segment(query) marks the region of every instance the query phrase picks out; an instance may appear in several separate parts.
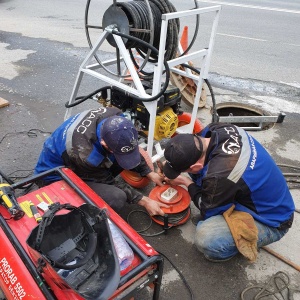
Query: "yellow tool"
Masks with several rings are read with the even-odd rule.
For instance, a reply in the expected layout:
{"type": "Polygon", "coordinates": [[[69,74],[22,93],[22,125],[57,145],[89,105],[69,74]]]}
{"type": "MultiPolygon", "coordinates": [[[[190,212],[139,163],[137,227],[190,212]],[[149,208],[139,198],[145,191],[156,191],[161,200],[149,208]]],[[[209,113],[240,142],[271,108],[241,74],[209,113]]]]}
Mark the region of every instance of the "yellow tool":
{"type": "Polygon", "coordinates": [[[17,220],[21,219],[24,215],[24,211],[20,208],[19,204],[16,199],[14,192],[14,191],[9,184],[3,183],[1,184],[0,185],[0,198],[1,204],[3,204],[8,210],[13,219],[17,220]]]}
{"type": "MultiPolygon", "coordinates": [[[[42,192],[42,194],[47,201],[48,201],[49,205],[53,204],[53,202],[48,195],[44,192],[42,192]]],[[[43,198],[40,196],[42,195],[36,194],[36,197],[41,203],[44,202],[43,198]]]]}
{"type": "Polygon", "coordinates": [[[30,201],[28,200],[26,200],[24,201],[19,204],[21,208],[30,219],[31,217],[32,219],[33,215],[30,208],[30,201]]]}
{"type": "Polygon", "coordinates": [[[42,192],[42,194],[48,202],[50,206],[52,203],[53,205],[53,202],[48,195],[44,192],[42,192]]]}

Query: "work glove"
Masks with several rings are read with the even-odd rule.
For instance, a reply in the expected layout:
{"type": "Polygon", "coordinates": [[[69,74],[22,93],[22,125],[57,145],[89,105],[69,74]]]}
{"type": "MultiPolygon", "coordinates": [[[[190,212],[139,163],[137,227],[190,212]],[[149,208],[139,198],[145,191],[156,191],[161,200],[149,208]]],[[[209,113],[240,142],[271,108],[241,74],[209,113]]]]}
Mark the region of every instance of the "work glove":
{"type": "Polygon", "coordinates": [[[248,213],[234,210],[235,206],[236,205],[232,205],[228,210],[223,213],[223,215],[229,227],[237,248],[241,254],[248,258],[252,262],[256,261],[257,255],[257,250],[258,230],[255,224],[253,217],[248,213]]]}

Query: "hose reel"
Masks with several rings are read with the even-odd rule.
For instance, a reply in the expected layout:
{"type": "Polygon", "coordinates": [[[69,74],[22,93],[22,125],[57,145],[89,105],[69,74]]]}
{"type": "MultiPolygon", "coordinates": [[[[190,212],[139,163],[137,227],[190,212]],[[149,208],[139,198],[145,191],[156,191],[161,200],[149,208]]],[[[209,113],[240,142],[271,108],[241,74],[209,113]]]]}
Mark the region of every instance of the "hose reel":
{"type": "MultiPolygon", "coordinates": [[[[161,15],[166,13],[177,12],[173,4],[167,0],[143,0],[123,2],[119,2],[115,1],[104,13],[102,20],[102,26],[97,26],[89,25],[89,9],[91,0],[87,1],[85,16],[85,26],[87,39],[91,49],[92,47],[89,30],[91,28],[104,29],[109,26],[116,26],[119,32],[148,43],[159,50],[161,22],[161,15]]],[[[133,61],[140,73],[148,61],[152,63],[156,62],[158,55],[140,43],[137,42],[130,39],[123,38],[123,41],[130,54],[133,61]],[[133,49],[135,49],[140,56],[145,59],[145,60],[142,66],[138,66],[134,58],[133,49]]],[[[178,42],[178,34],[180,27],[179,19],[175,19],[168,22],[168,31],[166,45],[165,59],[168,60],[175,58],[177,52],[178,42]]],[[[118,51],[117,46],[113,37],[109,34],[107,40],[110,45],[116,48],[118,64],[120,66],[120,57],[118,51]]],[[[101,61],[95,53],[95,58],[100,65],[102,65],[101,61]]],[[[121,76],[120,69],[118,67],[118,74],[112,74],[115,75],[121,76]]],[[[150,74],[144,71],[144,74],[148,75],[150,74]]]]}
{"type": "MultiPolygon", "coordinates": [[[[124,2],[118,2],[114,0],[112,5],[105,11],[102,20],[102,26],[90,25],[89,14],[91,0],[87,0],[85,15],[85,24],[86,36],[91,49],[93,46],[90,37],[89,28],[95,28],[104,30],[107,26],[116,25],[119,32],[123,33],[137,39],[148,43],[158,50],[159,48],[160,38],[161,20],[162,13],[176,12],[174,5],[168,0],[139,0],[124,2]]],[[[155,53],[148,48],[137,42],[123,37],[123,41],[131,57],[131,59],[139,73],[140,78],[148,80],[153,78],[153,74],[144,70],[147,62],[154,63],[157,61],[158,52],[155,53]],[[142,65],[133,53],[138,53],[144,60],[142,65]]],[[[195,28],[191,41],[187,47],[181,55],[177,54],[177,49],[179,42],[178,34],[180,30],[180,25],[179,18],[175,19],[169,20],[167,30],[165,58],[167,61],[177,56],[183,56],[191,49],[194,44],[199,31],[200,19],[199,15],[196,15],[195,28]]],[[[194,81],[188,78],[172,72],[170,78],[173,85],[179,88],[182,94],[182,100],[190,106],[194,106],[194,100],[196,93],[197,86],[194,81]]],[[[112,35],[108,35],[107,40],[110,45],[116,48],[116,52],[118,69],[118,73],[113,72],[103,65],[95,52],[94,56],[98,63],[110,74],[124,78],[130,78],[130,76],[121,74],[119,50],[112,35]]],[[[204,78],[204,83],[199,104],[199,108],[203,107],[206,102],[206,90],[209,89],[213,104],[215,106],[214,94],[208,80],[204,78]]],[[[198,2],[194,0],[195,6],[195,10],[198,6],[198,2]]],[[[183,69],[183,65],[178,67],[183,69]]]]}
{"type": "MultiPolygon", "coordinates": [[[[130,35],[151,44],[159,50],[161,19],[161,14],[169,12],[175,12],[176,10],[170,2],[163,0],[149,0],[149,7],[147,7],[146,1],[140,1],[118,2],[109,7],[104,14],[103,19],[103,26],[106,27],[113,24],[117,25],[119,31],[130,35]],[[151,43],[151,32],[153,35],[153,40],[151,43]]],[[[168,26],[167,48],[166,59],[168,60],[175,57],[177,49],[178,41],[179,22],[173,21],[168,26]]],[[[127,40],[125,43],[126,48],[129,49],[135,48],[140,55],[144,58],[148,50],[148,49],[131,40],[127,40]]],[[[116,46],[114,41],[111,36],[107,40],[112,46],[116,46]]],[[[157,61],[157,55],[152,53],[151,58],[157,61]]]]}
{"type": "MultiPolygon", "coordinates": [[[[209,66],[214,37],[216,33],[217,24],[219,17],[220,7],[212,7],[208,9],[198,8],[196,0],[194,9],[178,12],[168,0],[136,0],[121,2],[113,0],[113,4],[104,11],[101,27],[98,23],[101,18],[96,18],[96,24],[89,24],[89,13],[91,0],[87,0],[85,15],[85,28],[88,41],[91,50],[81,65],[76,80],[70,99],[65,105],[67,109],[65,119],[71,117],[71,108],[89,99],[99,101],[103,106],[110,105],[119,107],[127,118],[132,121],[147,143],[147,151],[151,157],[155,138],[159,145],[159,140],[174,135],[174,128],[178,128],[177,119],[183,112],[180,105],[182,93],[181,86],[169,84],[171,71],[194,80],[196,84],[205,80],[209,66]],[[199,15],[212,12],[217,12],[214,17],[214,21],[209,45],[201,51],[190,52],[198,31],[199,15]],[[192,41],[183,53],[178,42],[179,18],[193,16],[197,17],[196,28],[192,41]],[[92,76],[108,84],[85,96],[77,96],[84,74],[92,76]],[[102,62],[98,56],[100,48],[105,44],[116,49],[115,58],[107,60],[106,55],[101,56],[102,62]],[[197,75],[185,71],[177,70],[176,66],[187,64],[190,59],[198,59],[201,63],[200,67],[194,69],[190,65],[183,67],[192,69],[197,75]],[[103,30],[93,46],[91,41],[89,32],[91,28],[103,30]],[[100,71],[105,71],[117,77],[112,77],[100,71]],[[172,109],[174,113],[170,114],[168,108],[172,109]],[[205,70],[199,75],[199,69],[205,70]],[[93,62],[95,57],[98,63],[93,62]]],[[[197,117],[197,110],[193,109],[190,122],[182,127],[178,132],[190,132],[197,117]]],[[[200,95],[198,87],[194,99],[195,103],[194,107],[198,106],[200,95]]],[[[157,157],[163,155],[158,146],[157,157]]],[[[92,11],[96,17],[99,10],[92,11]]],[[[102,50],[107,51],[107,47],[102,50]]]]}

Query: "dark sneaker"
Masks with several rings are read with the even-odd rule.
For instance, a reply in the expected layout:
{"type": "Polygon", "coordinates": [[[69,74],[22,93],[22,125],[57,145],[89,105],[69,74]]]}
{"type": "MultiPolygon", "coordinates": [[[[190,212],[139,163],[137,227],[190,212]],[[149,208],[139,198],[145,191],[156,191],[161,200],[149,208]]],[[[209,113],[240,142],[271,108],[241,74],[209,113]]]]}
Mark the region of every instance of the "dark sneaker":
{"type": "Polygon", "coordinates": [[[198,223],[198,222],[202,220],[201,215],[202,214],[198,214],[191,217],[192,224],[193,223],[196,227],[198,223]]]}
{"type": "Polygon", "coordinates": [[[221,259],[217,259],[211,258],[204,254],[204,256],[208,261],[218,263],[224,262],[228,261],[234,257],[235,256],[228,257],[230,258],[221,259]]]}

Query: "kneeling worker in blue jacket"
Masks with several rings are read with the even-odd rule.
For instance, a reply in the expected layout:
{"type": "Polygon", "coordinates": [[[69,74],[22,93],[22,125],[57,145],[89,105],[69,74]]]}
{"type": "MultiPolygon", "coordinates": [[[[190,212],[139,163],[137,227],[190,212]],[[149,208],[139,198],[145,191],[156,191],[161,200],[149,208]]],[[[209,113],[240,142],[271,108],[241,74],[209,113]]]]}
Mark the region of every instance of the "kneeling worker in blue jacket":
{"type": "MultiPolygon", "coordinates": [[[[132,122],[123,117],[121,111],[116,108],[106,107],[101,107],[97,109],[88,110],[71,117],[58,127],[45,142],[41,153],[35,168],[35,175],[63,165],[71,169],[81,178],[105,201],[117,212],[120,213],[126,202],[131,203],[136,203],[146,208],[150,215],[165,215],[160,207],[168,207],[167,205],[153,200],[145,196],[121,180],[116,179],[117,176],[123,169],[137,171],[141,176],[146,176],[158,185],[163,185],[163,178],[150,169],[142,155],[140,154],[138,144],[138,134],[132,122]]],[[[38,184],[42,186],[61,179],[59,176],[52,175],[42,179],[44,180],[38,184]]]]}
{"type": "Polygon", "coordinates": [[[167,144],[165,150],[165,160],[163,171],[167,182],[174,185],[183,185],[187,187],[192,200],[200,212],[200,217],[196,228],[195,243],[199,251],[203,253],[206,258],[212,261],[222,261],[227,260],[237,254],[239,250],[223,214],[233,206],[235,211],[247,213],[257,228],[257,240],[254,246],[258,248],[279,240],[284,236],[292,225],[295,206],[284,176],[279,168],[263,146],[244,130],[232,124],[213,123],[207,126],[198,135],[188,134],[180,134],[172,138],[167,144]],[[189,177],[181,175],[181,171],[189,173],[189,177]]]}

